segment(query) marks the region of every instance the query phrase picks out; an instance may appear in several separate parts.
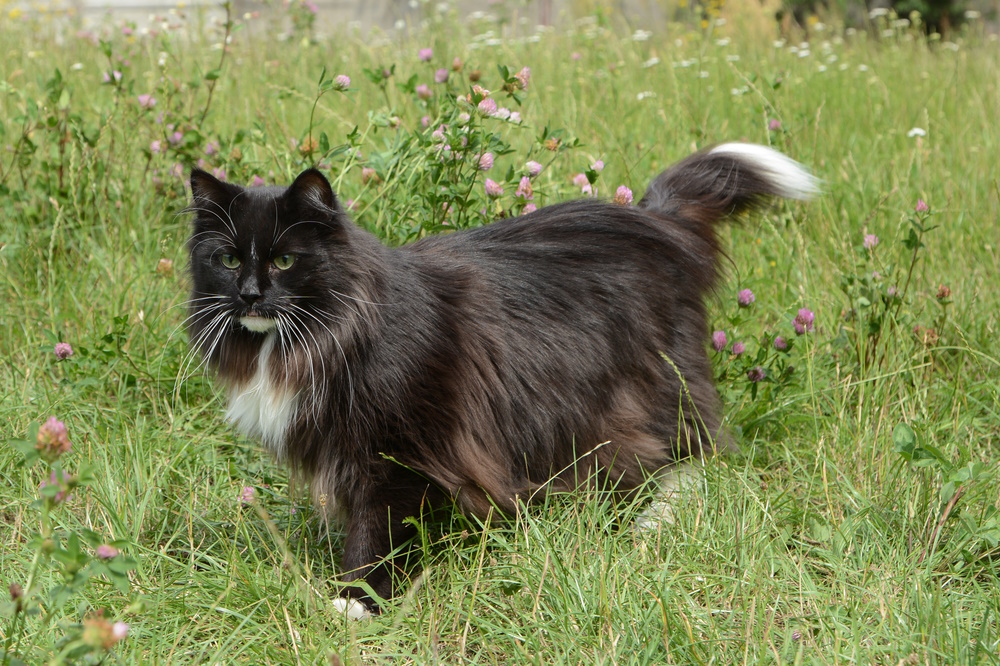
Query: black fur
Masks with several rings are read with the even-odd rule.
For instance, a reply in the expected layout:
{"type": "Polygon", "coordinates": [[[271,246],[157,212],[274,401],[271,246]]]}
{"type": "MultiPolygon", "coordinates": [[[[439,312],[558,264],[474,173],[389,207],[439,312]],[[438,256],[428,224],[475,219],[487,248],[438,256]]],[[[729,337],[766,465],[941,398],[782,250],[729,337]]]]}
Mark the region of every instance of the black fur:
{"type": "MultiPolygon", "coordinates": [[[[718,246],[713,223],[779,192],[768,173],[745,158],[700,152],[660,174],[636,208],[588,200],[557,205],[473,230],[427,238],[405,247],[390,249],[347,219],[325,178],[316,170],[304,171],[289,188],[240,188],[195,169],[191,177],[196,215],[190,249],[194,286],[190,337],[234,396],[248,388],[267,334],[248,331],[238,320],[250,312],[279,321],[267,371],[274,385],[299,396],[295,413],[283,438],[268,443],[311,481],[318,504],[346,523],[345,580],[364,579],[381,598],[393,595],[391,549],[414,534],[403,519],[452,500],[463,510],[482,517],[493,504],[508,512],[540,487],[571,487],[588,474],[625,492],[673,461],[710,452],[720,433],[720,407],[706,351],[707,327],[703,297],[716,281],[718,246]],[[273,262],[282,255],[294,255],[294,265],[282,271],[273,262]],[[240,259],[238,269],[225,268],[222,254],[240,259]]],[[[346,592],[376,607],[359,589],[346,592]]]]}

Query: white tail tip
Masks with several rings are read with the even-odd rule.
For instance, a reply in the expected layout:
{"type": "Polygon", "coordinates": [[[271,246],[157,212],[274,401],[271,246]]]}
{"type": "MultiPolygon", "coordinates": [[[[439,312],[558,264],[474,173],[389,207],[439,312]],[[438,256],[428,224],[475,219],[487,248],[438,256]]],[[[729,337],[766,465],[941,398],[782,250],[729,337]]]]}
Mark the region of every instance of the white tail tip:
{"type": "Polygon", "coordinates": [[[746,143],[726,143],[713,148],[709,153],[727,155],[753,166],[765,177],[779,195],[786,198],[804,200],[812,198],[820,193],[820,183],[804,166],[780,152],[762,145],[746,143]]]}

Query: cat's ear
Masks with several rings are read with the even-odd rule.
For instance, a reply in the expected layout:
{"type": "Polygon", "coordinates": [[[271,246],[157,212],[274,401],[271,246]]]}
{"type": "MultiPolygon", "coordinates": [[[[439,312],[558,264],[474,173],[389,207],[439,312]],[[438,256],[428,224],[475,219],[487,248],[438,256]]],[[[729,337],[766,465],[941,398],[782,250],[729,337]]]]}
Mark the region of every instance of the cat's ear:
{"type": "Polygon", "coordinates": [[[290,201],[303,203],[330,213],[339,212],[339,207],[330,183],[320,171],[313,167],[302,172],[289,187],[285,195],[290,201]]]}
{"type": "Polygon", "coordinates": [[[231,185],[220,180],[211,174],[195,167],[191,172],[190,181],[194,201],[211,201],[217,203],[230,200],[239,189],[237,186],[231,185]]]}

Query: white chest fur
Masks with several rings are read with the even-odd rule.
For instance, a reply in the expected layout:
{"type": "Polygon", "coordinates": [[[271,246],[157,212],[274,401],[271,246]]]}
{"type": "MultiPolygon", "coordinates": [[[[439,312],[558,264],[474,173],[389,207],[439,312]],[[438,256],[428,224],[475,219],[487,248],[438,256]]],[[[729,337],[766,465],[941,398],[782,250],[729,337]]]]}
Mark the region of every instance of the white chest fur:
{"type": "Polygon", "coordinates": [[[227,419],[246,435],[258,439],[280,459],[285,455],[287,431],[296,413],[298,402],[298,393],[273,380],[269,367],[269,360],[276,342],[276,334],[270,333],[266,338],[258,356],[255,374],[248,382],[235,386],[230,390],[227,419]]]}

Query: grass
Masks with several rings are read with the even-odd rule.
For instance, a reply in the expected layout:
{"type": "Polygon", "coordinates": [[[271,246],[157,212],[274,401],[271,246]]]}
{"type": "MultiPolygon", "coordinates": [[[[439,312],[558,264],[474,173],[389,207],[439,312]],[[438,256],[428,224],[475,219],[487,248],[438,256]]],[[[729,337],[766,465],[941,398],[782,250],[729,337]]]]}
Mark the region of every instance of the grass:
{"type": "MultiPolygon", "coordinates": [[[[882,39],[826,29],[805,45],[777,45],[732,21],[706,34],[671,23],[643,39],[597,20],[523,39],[506,38],[510,25],[447,20],[409,38],[278,42],[265,31],[237,29],[223,59],[218,26],[204,42],[172,29],[150,38],[109,26],[103,48],[84,38],[55,39],[56,23],[6,18],[0,31],[6,55],[0,66],[0,424],[0,582],[25,584],[40,548],[35,538],[48,515],[61,545],[72,532],[118,543],[134,563],[126,593],[97,574],[59,605],[49,593],[66,580],[63,562],[40,556],[30,616],[0,604],[0,643],[26,662],[101,660],[102,647],[71,652],[72,640],[95,611],[130,624],[129,635],[106,655],[105,663],[364,663],[997,663],[1000,659],[999,533],[1000,375],[998,260],[1000,59],[995,42],[972,27],[951,41],[927,40],[905,27],[882,39]],[[715,354],[727,418],[741,451],[707,463],[704,481],[677,505],[674,524],[637,532],[630,519],[642,506],[609,507],[592,498],[555,496],[513,518],[476,525],[459,516],[425,529],[424,570],[388,612],[369,622],[346,622],[330,605],[342,537],[334,526],[327,531],[284,471],[224,423],[222,401],[208,378],[189,364],[184,333],[186,193],[172,166],[204,159],[238,181],[283,182],[320,157],[343,199],[356,199],[359,221],[395,243],[441,229],[428,222],[430,169],[419,118],[445,107],[422,103],[411,90],[457,57],[464,63],[450,84],[467,93],[469,71],[481,70],[485,88],[499,89],[496,64],[532,68],[518,126],[497,121],[479,135],[510,183],[527,158],[546,161],[535,187],[538,205],[578,195],[571,177],[602,158],[597,192],[609,197],[620,183],[639,193],[659,170],[698,147],[730,139],[771,144],[810,166],[824,181],[824,195],[812,204],[782,205],[726,230],[727,278],[711,305],[717,327],[748,344],[745,357],[715,354]],[[65,421],[74,446],[64,466],[91,470],[93,480],[52,511],[35,501],[43,474],[13,444],[52,414],[65,421]],[[816,330],[796,339],[790,321],[800,307],[816,312],[816,330]],[[170,143],[160,113],[184,132],[178,145],[150,152],[151,141],[170,143]],[[323,73],[352,76],[346,94],[318,85],[323,73]],[[769,337],[779,333],[795,342],[788,357],[768,352],[769,337]],[[560,152],[546,152],[540,138],[545,127],[562,130],[560,152]],[[753,389],[744,370],[764,362],[772,380],[753,389]],[[396,73],[384,90],[363,74],[396,64],[396,73]],[[734,294],[745,287],[757,294],[752,310],[738,310],[734,294]],[[362,183],[361,164],[375,164],[384,183],[362,183]],[[59,340],[73,344],[74,356],[59,362],[52,351],[59,340]],[[101,84],[102,71],[122,70],[120,86],[101,84]],[[861,247],[865,232],[881,238],[873,254],[861,247]],[[158,107],[141,109],[137,95],[153,93],[158,107]],[[238,501],[245,486],[258,490],[255,504],[238,501]],[[430,45],[435,59],[421,64],[416,51],[430,45]],[[919,199],[930,204],[930,218],[913,213],[919,199]]],[[[462,172],[477,194],[467,203],[475,224],[481,182],[462,172]]]]}

